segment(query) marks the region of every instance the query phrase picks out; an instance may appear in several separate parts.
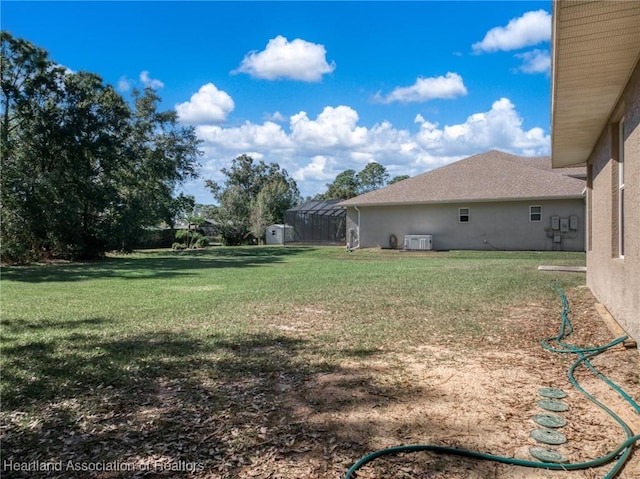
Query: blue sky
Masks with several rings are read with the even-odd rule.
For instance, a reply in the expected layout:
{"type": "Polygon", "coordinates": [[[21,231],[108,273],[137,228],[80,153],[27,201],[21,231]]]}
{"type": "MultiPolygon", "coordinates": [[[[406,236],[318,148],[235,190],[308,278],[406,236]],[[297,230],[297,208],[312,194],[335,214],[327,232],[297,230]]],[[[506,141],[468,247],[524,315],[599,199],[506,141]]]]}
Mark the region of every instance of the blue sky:
{"type": "Polygon", "coordinates": [[[492,148],[526,156],[550,155],[550,67],[551,1],[427,1],[289,2],[279,1],[117,2],[23,2],[1,1],[1,28],[48,51],[51,59],[74,71],[87,70],[98,74],[127,98],[134,87],[154,86],[163,100],[162,109],[176,109],[182,123],[194,126],[202,142],[201,178],[182,188],[200,203],[214,203],[203,181],[224,181],[220,170],[244,152],[255,159],[278,163],[295,179],[303,197],[323,192],[339,173],[347,169],[361,170],[370,160],[384,164],[391,177],[406,174],[412,176],[492,148]]]}

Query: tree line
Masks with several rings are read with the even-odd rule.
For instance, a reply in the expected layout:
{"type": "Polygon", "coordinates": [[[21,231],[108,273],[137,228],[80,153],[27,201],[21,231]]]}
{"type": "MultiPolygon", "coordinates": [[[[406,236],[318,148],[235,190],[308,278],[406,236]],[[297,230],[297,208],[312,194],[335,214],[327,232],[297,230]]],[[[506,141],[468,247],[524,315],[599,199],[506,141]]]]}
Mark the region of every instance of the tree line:
{"type": "Polygon", "coordinates": [[[158,111],[160,99],[154,90],[134,91],[130,104],[97,75],[89,72],[72,72],[49,59],[46,51],[3,30],[1,34],[0,96],[1,200],[1,256],[3,261],[24,262],[48,258],[89,259],[100,257],[108,250],[130,250],[144,230],[163,221],[170,223],[180,212],[193,208],[193,199],[182,195],[174,197],[175,186],[196,176],[197,158],[200,154],[194,129],[179,125],[175,111],[158,111]]]}
{"type": "Polygon", "coordinates": [[[249,155],[241,155],[233,161],[231,167],[220,170],[227,177],[222,186],[210,180],[205,182],[219,205],[211,208],[204,208],[199,204],[197,209],[201,215],[206,215],[216,221],[221,240],[227,245],[237,245],[246,242],[248,238],[264,239],[265,231],[269,225],[283,222],[286,210],[296,206],[305,201],[313,200],[348,199],[407,178],[409,176],[397,176],[390,180],[385,167],[377,162],[370,162],[358,173],[351,169],[338,174],[334,182],[327,184],[326,192],[302,200],[295,181],[276,163],[267,164],[263,161],[255,162],[249,155]]]}
{"type": "MultiPolygon", "coordinates": [[[[159,111],[160,98],[154,89],[134,90],[130,101],[126,100],[94,73],[71,71],[49,59],[47,51],[2,30],[0,66],[0,170],[0,260],[11,262],[26,262],[45,259],[95,259],[112,250],[131,251],[148,229],[162,224],[173,226],[178,218],[196,221],[209,217],[215,220],[224,244],[240,245],[249,238],[263,238],[266,226],[283,221],[285,211],[303,202],[295,181],[276,163],[257,162],[247,154],[235,158],[229,167],[221,170],[226,179],[221,185],[207,179],[206,184],[218,205],[202,208],[191,196],[174,194],[176,188],[188,180],[197,178],[198,158],[202,154],[194,128],[180,125],[175,111],[159,111]]],[[[323,192],[312,199],[347,199],[382,187],[406,177],[396,177],[391,180],[384,166],[372,161],[359,172],[345,170],[323,192]]]]}
{"type": "Polygon", "coordinates": [[[225,245],[238,245],[246,242],[249,237],[263,239],[266,227],[272,224],[282,222],[286,210],[300,203],[301,199],[296,182],[276,163],[267,164],[263,161],[255,162],[253,158],[247,155],[242,155],[233,160],[231,167],[220,170],[226,177],[224,184],[220,185],[208,179],[205,183],[219,204],[212,213],[218,227],[219,233],[225,245]]]}
{"type": "Polygon", "coordinates": [[[345,200],[392,184],[410,177],[407,175],[396,176],[389,180],[389,174],[384,166],[376,162],[369,162],[360,172],[350,169],[341,172],[332,183],[327,184],[327,192],[315,196],[315,199],[325,200],[334,199],[338,199],[345,200]]]}

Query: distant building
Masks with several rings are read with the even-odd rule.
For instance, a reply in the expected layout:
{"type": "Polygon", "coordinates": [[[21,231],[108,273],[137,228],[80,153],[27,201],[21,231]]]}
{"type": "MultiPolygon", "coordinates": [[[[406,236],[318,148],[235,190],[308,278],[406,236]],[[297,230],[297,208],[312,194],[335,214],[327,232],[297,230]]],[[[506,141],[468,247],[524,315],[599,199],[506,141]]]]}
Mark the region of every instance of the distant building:
{"type": "Polygon", "coordinates": [[[345,209],[337,205],[341,200],[331,199],[333,200],[315,200],[309,201],[302,205],[289,209],[285,213],[285,224],[291,229],[287,231],[286,243],[322,245],[341,245],[345,243],[345,209]]]}
{"type": "Polygon", "coordinates": [[[292,241],[293,237],[293,232],[292,227],[281,224],[272,224],[266,228],[265,233],[265,242],[267,245],[280,244],[285,244],[285,241],[292,241]]]}
{"type": "Polygon", "coordinates": [[[526,158],[498,151],[489,151],[448,165],[338,203],[347,209],[347,237],[351,247],[405,248],[405,241],[422,240],[426,249],[450,250],[455,249],[490,250],[543,250],[585,251],[585,169],[554,170],[548,157],[526,158]]]}

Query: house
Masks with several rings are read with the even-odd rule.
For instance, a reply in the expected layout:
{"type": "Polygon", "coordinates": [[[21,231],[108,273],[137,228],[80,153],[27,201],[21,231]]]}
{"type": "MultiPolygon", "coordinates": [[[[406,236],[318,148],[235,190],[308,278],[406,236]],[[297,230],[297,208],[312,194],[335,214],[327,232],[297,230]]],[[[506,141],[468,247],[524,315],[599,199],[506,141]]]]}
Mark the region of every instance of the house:
{"type": "Polygon", "coordinates": [[[347,210],[347,243],[352,247],[405,248],[405,235],[426,235],[425,249],[451,250],[455,249],[492,250],[547,250],[584,251],[585,232],[584,169],[552,170],[550,158],[524,158],[496,150],[474,156],[338,203],[347,210]]]}
{"type": "Polygon", "coordinates": [[[560,169],[569,166],[587,166],[587,236],[586,240],[587,284],[597,298],[633,339],[640,341],[640,183],[640,1],[559,1],[553,1],[552,67],[552,150],[553,166],[560,169]]]}

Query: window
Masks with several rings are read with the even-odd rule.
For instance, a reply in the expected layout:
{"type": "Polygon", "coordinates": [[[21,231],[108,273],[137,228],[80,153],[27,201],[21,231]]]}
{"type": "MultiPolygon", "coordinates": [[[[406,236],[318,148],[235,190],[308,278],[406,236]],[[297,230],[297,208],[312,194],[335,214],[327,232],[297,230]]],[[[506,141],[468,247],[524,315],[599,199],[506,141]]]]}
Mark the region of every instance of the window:
{"type": "Polygon", "coordinates": [[[587,245],[588,251],[592,251],[593,239],[592,233],[593,229],[593,193],[593,164],[588,164],[587,167],[587,245]]]}
{"type": "Polygon", "coordinates": [[[625,123],[623,118],[617,122],[612,124],[611,133],[611,160],[609,163],[611,167],[611,209],[612,213],[610,218],[611,222],[611,242],[612,258],[624,258],[624,219],[625,215],[624,208],[624,193],[625,189],[624,170],[624,155],[625,123]]]}
{"type": "Polygon", "coordinates": [[[459,208],[459,222],[462,223],[468,223],[470,220],[470,209],[468,208],[459,208]]]}
{"type": "Polygon", "coordinates": [[[530,222],[540,222],[542,219],[542,207],[540,206],[530,206],[529,209],[529,218],[530,222]]]}
{"type": "Polygon", "coordinates": [[[619,143],[618,148],[618,252],[620,258],[624,258],[624,189],[625,191],[624,175],[624,119],[622,119],[619,124],[618,133],[619,131],[618,139],[619,143]]]}

